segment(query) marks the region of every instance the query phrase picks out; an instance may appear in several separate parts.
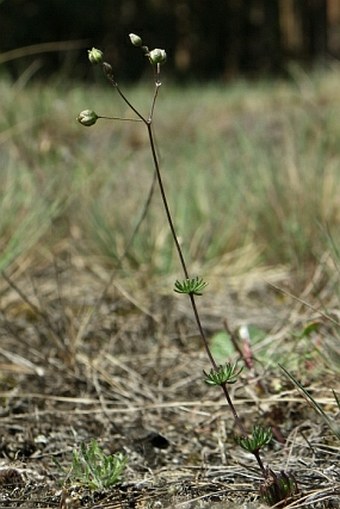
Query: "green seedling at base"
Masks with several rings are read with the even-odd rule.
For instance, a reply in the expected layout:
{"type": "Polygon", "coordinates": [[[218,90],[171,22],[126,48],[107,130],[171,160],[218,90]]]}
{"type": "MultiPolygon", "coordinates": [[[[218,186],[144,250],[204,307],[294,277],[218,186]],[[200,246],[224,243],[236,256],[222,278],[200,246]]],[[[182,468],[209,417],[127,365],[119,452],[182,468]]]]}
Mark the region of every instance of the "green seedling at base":
{"type": "Polygon", "coordinates": [[[73,450],[72,466],[68,477],[70,482],[79,484],[92,490],[104,490],[111,487],[119,481],[127,463],[127,458],[123,453],[119,452],[112,455],[106,454],[99,445],[96,440],[92,440],[88,445],[82,444],[79,449],[73,450]]]}

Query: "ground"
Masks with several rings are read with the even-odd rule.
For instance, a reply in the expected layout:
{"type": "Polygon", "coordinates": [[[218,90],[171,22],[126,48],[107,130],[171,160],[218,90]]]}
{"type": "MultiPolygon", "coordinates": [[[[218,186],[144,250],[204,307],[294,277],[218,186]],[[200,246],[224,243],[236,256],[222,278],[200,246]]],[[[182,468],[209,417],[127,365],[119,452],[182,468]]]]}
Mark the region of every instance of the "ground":
{"type": "MultiPolygon", "coordinates": [[[[261,508],[257,491],[262,478],[253,458],[236,445],[233,418],[218,388],[210,388],[203,383],[203,373],[209,366],[184,296],[172,295],[166,279],[154,284],[153,292],[148,291],[141,275],[132,282],[121,272],[114,274],[111,285],[103,296],[104,283],[110,279],[111,272],[88,267],[79,258],[70,256],[34,270],[18,268],[1,280],[0,364],[1,432],[0,457],[0,507],[114,508],[261,508]],[[128,457],[128,465],[119,482],[108,490],[92,491],[71,479],[72,452],[94,438],[108,455],[122,450],[128,457]]],[[[270,286],[286,286],[290,276],[282,270],[268,270],[247,275],[212,288],[199,302],[207,335],[211,338],[222,329],[225,318],[232,330],[249,323],[265,331],[265,336],[255,347],[255,370],[244,369],[239,382],[232,386],[231,392],[246,428],[258,423],[273,427],[275,439],[263,452],[263,461],[275,471],[286,470],[295,475],[300,495],[286,507],[340,508],[340,442],[278,367],[277,360],[286,365],[295,348],[293,371],[309,389],[322,407],[336,421],[340,414],[330,389],[339,390],[339,371],[313,354],[316,345],[330,337],[328,318],[270,286]],[[296,339],[292,334],[317,317],[320,325],[318,336],[296,339]],[[306,341],[310,341],[310,357],[306,353],[306,341]]],[[[327,308],[330,318],[333,304],[331,298],[327,308]]]]}

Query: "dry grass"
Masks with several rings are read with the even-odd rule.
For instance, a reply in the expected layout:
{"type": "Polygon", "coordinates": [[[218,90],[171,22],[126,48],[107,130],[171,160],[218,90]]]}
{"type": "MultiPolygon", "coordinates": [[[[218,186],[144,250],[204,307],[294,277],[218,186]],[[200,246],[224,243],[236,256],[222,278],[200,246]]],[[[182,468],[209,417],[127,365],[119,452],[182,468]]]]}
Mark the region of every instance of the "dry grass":
{"type": "MultiPolygon", "coordinates": [[[[301,285],[306,284],[325,251],[330,251],[329,234],[338,245],[339,193],[338,117],[340,101],[338,86],[339,70],[335,67],[328,72],[307,77],[302,74],[290,82],[215,85],[179,89],[164,82],[156,112],[157,137],[171,205],[188,260],[202,268],[220,267],[229,256],[229,270],[239,263],[238,256],[247,253],[240,261],[246,269],[261,265],[286,265],[296,273],[296,278],[301,285]]],[[[63,241],[71,239],[78,254],[89,259],[96,257],[102,264],[115,266],[143,209],[152,178],[150,155],[142,125],[102,122],[90,129],[81,128],[74,119],[83,108],[95,108],[100,114],[127,115],[125,108],[108,85],[89,87],[62,83],[57,79],[46,85],[18,83],[12,84],[4,79],[0,84],[2,97],[0,126],[1,160],[5,174],[0,223],[1,243],[7,248],[1,252],[0,264],[4,269],[23,252],[33,252],[38,264],[52,253],[60,252],[63,241]]],[[[159,202],[156,197],[124,263],[127,269],[148,271],[148,275],[175,273],[178,267],[159,202]]],[[[143,111],[148,108],[151,92],[146,85],[126,90],[128,94],[143,111]]]]}
{"type": "MultiPolygon", "coordinates": [[[[3,100],[1,107],[1,160],[5,166],[0,209],[0,267],[6,271],[0,282],[0,435],[0,507],[119,508],[128,509],[261,507],[257,492],[260,474],[252,458],[234,444],[233,420],[220,394],[202,384],[202,371],[209,368],[186,300],[171,292],[178,268],[157,198],[122,264],[118,262],[144,205],[152,177],[146,140],[137,127],[101,126],[89,132],[69,120],[86,107],[125,113],[110,91],[67,85],[25,87],[23,80],[14,85],[4,81],[0,84],[3,100]],[[123,482],[108,492],[91,493],[85,487],[67,484],[73,449],[95,437],[108,453],[123,449],[130,459],[123,482]]],[[[244,371],[232,394],[248,429],[256,422],[274,427],[275,439],[265,452],[265,462],[276,470],[291,469],[298,481],[302,495],[288,505],[289,509],[339,508],[339,442],[278,368],[278,361],[294,373],[331,417],[338,420],[339,412],[331,390],[340,388],[338,227],[339,221],[339,158],[338,149],[339,71],[335,69],[326,76],[300,76],[292,83],[251,85],[239,83],[226,88],[216,87],[164,91],[157,116],[159,135],[170,198],[192,271],[203,274],[210,284],[198,304],[209,341],[224,331],[225,319],[233,331],[246,324],[262,334],[252,343],[256,372],[244,371]],[[306,333],[311,322],[318,326],[306,333]]],[[[145,88],[130,90],[139,104],[145,104],[145,88]]],[[[226,344],[225,356],[238,357],[226,344]]]]}
{"type": "MultiPolygon", "coordinates": [[[[13,468],[20,473],[24,487],[17,479],[4,481],[1,499],[1,506],[42,507],[50,506],[106,508],[195,508],[260,507],[255,489],[261,478],[252,458],[234,444],[232,418],[219,392],[205,387],[202,381],[202,371],[208,367],[190,316],[178,297],[153,297],[127,279],[113,284],[104,302],[96,302],[104,284],[97,276],[67,263],[31,274],[31,281],[19,277],[17,283],[37,309],[25,303],[15,290],[3,282],[2,288],[1,355],[1,452],[3,469],[13,468]],[[90,493],[84,487],[65,484],[74,447],[95,437],[109,454],[122,449],[130,458],[123,483],[106,492],[90,493]]],[[[267,332],[266,339],[256,345],[256,356],[263,361],[256,363],[257,375],[245,372],[233,391],[236,404],[248,428],[256,422],[272,426],[286,443],[276,440],[265,452],[265,459],[275,470],[288,469],[296,474],[303,497],[287,506],[291,508],[322,508],[339,507],[339,444],[298,392],[284,379],[273,361],[276,356],[297,366],[307,388],[330,415],[340,415],[330,389],[339,387],[340,376],[318,353],[317,349],[329,336],[329,322],[319,316],[322,325],[316,337],[308,338],[308,357],[305,338],[292,340],[292,332],[315,317],[316,310],[304,308],[298,303],[284,306],[281,319],[290,326],[278,327],[278,320],[261,324],[267,332]],[[259,389],[258,376],[263,381],[265,391],[259,389]]],[[[254,292],[263,289],[262,273],[258,279],[253,274],[253,283],[238,294],[216,293],[217,302],[227,299],[237,308],[238,299],[242,300],[242,322],[254,312],[254,292]]],[[[204,307],[203,322],[210,334],[219,329],[217,316],[226,316],[228,309],[204,307]]],[[[267,288],[267,309],[275,294],[267,288]]],[[[234,327],[240,323],[235,315],[234,327]]]]}

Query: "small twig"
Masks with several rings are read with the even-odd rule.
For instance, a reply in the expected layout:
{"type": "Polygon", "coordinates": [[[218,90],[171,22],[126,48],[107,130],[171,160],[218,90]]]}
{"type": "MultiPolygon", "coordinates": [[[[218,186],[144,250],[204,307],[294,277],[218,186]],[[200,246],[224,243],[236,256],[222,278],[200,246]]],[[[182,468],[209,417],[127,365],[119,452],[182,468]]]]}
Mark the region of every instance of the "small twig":
{"type": "Polygon", "coordinates": [[[270,282],[267,282],[267,284],[277,291],[297,301],[302,304],[306,307],[314,311],[327,320],[331,322],[338,327],[340,327],[340,322],[328,314],[317,308],[303,299],[280,287],[270,282]]]}
{"type": "Polygon", "coordinates": [[[19,48],[5,52],[1,53],[0,58],[0,64],[31,55],[40,54],[51,52],[67,51],[84,48],[84,47],[88,46],[88,40],[75,40],[73,41],[62,41],[48,42],[31,45],[19,48]]]}
{"type": "Polygon", "coordinates": [[[251,368],[247,363],[247,359],[244,358],[242,349],[241,348],[237,339],[236,335],[231,329],[229,326],[227,319],[224,319],[223,324],[225,329],[227,333],[230,337],[230,339],[235,350],[240,356],[241,358],[244,362],[246,366],[249,370],[251,368]]]}
{"type": "Polygon", "coordinates": [[[3,270],[1,273],[2,276],[8,284],[19,296],[32,310],[36,314],[41,317],[45,324],[52,334],[53,339],[60,351],[64,350],[65,346],[58,336],[53,325],[50,320],[47,314],[37,307],[27,296],[12,280],[3,270]]]}
{"type": "MultiPolygon", "coordinates": [[[[154,192],[155,187],[156,183],[156,174],[154,171],[152,182],[148,194],[147,198],[145,202],[140,216],[133,230],[121,256],[118,257],[117,262],[117,266],[112,270],[109,278],[96,301],[94,306],[94,310],[96,310],[100,307],[107,295],[109,289],[112,285],[117,271],[121,266],[128,253],[133,242],[146,216],[149,209],[154,192]]],[[[91,319],[91,317],[88,322],[87,326],[89,326],[91,319]]]]}
{"type": "Polygon", "coordinates": [[[27,295],[22,292],[22,291],[6,273],[3,269],[1,272],[2,276],[7,283],[20,297],[32,310],[35,313],[41,316],[43,314],[39,308],[27,297],[27,295]]]}

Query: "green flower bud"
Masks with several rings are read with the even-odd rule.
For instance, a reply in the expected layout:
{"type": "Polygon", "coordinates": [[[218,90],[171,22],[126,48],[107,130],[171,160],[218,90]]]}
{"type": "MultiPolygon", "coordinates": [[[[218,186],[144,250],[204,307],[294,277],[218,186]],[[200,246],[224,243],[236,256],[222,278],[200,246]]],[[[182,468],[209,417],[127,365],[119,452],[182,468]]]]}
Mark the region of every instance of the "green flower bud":
{"type": "Polygon", "coordinates": [[[130,33],[129,36],[131,42],[133,46],[140,47],[142,45],[142,41],[141,37],[133,33],[130,33]]]}
{"type": "Polygon", "coordinates": [[[105,62],[103,62],[103,71],[106,76],[112,78],[113,76],[113,71],[112,67],[109,63],[105,62]]]}
{"type": "Polygon", "coordinates": [[[152,64],[154,65],[158,64],[162,64],[166,62],[167,56],[165,50],[157,48],[156,48],[149,52],[148,57],[151,63],[152,64]]]}
{"type": "Polygon", "coordinates": [[[89,127],[90,126],[94,125],[99,117],[98,116],[93,110],[83,110],[77,117],[76,119],[81,125],[89,127]]]}
{"type": "Polygon", "coordinates": [[[88,50],[88,57],[90,62],[95,65],[103,62],[103,53],[101,50],[94,48],[90,49],[92,50],[88,50]]]}

